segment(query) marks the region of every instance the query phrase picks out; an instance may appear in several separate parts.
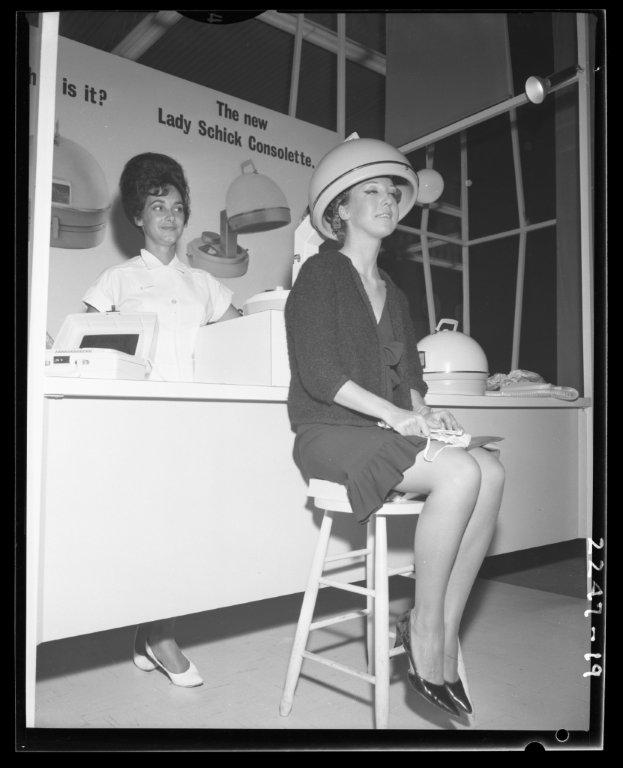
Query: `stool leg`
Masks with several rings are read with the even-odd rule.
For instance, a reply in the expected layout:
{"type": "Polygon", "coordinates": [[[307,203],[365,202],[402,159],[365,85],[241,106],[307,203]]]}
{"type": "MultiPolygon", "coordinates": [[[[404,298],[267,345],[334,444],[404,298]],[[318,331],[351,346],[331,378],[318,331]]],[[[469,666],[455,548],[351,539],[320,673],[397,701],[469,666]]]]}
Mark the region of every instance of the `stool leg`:
{"type": "Polygon", "coordinates": [[[303,658],[302,654],[306,647],[307,642],[319,587],[319,581],[322,575],[334,514],[325,510],[316,547],[314,554],[297,626],[280,706],[280,715],[285,716],[289,715],[292,707],[294,694],[300,673],[303,658]]]}
{"type": "Polygon", "coordinates": [[[389,609],[387,563],[387,549],[386,518],[381,515],[375,515],[375,547],[374,566],[375,580],[374,629],[375,708],[375,722],[376,728],[387,728],[389,707],[389,609]]]}
{"type": "MultiPolygon", "coordinates": [[[[366,642],[367,670],[369,674],[374,674],[374,597],[371,595],[366,595],[366,607],[368,611],[366,618],[366,642]]],[[[365,567],[366,573],[366,588],[370,590],[374,590],[374,527],[375,523],[374,518],[367,523],[366,530],[367,534],[366,547],[370,552],[366,557],[365,567]]]]}

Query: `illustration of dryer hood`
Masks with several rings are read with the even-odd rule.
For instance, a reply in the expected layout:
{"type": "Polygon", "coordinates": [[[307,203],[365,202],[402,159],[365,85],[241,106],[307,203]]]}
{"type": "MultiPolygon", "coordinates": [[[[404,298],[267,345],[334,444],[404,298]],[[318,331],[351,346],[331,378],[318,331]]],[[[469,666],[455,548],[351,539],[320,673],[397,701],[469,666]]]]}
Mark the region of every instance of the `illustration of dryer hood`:
{"type": "Polygon", "coordinates": [[[52,194],[51,246],[72,249],[87,249],[97,246],[103,240],[110,203],[108,187],[104,173],[94,156],[78,143],[62,136],[57,131],[54,140],[52,194]]]}
{"type": "Polygon", "coordinates": [[[266,176],[258,173],[252,161],[248,160],[241,165],[242,173],[231,184],[226,194],[225,209],[220,212],[220,236],[213,232],[203,232],[201,237],[189,242],[187,248],[189,258],[193,266],[204,269],[216,277],[235,277],[243,275],[247,272],[249,260],[248,251],[237,244],[237,235],[256,233],[272,230],[289,224],[291,220],[289,204],[284,194],[275,182],[266,176]]]}
{"type": "Polygon", "coordinates": [[[232,182],[227,192],[225,209],[229,226],[233,232],[238,234],[262,232],[281,227],[290,223],[290,210],[285,196],[277,184],[268,177],[257,172],[251,160],[241,164],[242,174],[232,182]]]}

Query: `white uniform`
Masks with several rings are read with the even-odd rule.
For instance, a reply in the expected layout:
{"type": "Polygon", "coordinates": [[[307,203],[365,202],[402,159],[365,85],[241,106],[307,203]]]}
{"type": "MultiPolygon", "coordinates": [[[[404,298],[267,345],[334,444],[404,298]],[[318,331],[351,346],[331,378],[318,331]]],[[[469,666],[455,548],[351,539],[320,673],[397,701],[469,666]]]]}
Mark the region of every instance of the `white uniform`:
{"type": "Polygon", "coordinates": [[[196,337],[200,326],[220,319],[230,306],[233,293],[206,271],[192,268],[184,264],[175,256],[167,266],[148,251],[142,248],[141,254],[120,265],[106,269],[84,295],[82,300],[102,312],[109,311],[113,308],[122,313],[155,312],[158,317],[157,347],[150,378],[154,380],[175,381],[193,381],[193,356],[196,337]]]}

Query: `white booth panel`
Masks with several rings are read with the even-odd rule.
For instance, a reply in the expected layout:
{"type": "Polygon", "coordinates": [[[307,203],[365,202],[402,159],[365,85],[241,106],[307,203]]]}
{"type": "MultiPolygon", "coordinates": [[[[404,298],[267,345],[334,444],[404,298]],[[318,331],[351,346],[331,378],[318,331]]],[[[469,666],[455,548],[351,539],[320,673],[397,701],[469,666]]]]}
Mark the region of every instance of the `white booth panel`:
{"type": "Polygon", "coordinates": [[[499,409],[469,409],[455,408],[453,413],[466,431],[474,435],[496,435],[504,437],[503,441],[494,445],[499,447],[501,460],[506,470],[506,485],[497,529],[488,554],[496,554],[578,538],[578,482],[579,468],[577,412],[573,409],[555,408],[545,410],[541,408],[499,409]]]}
{"type": "MultiPolygon", "coordinates": [[[[42,641],[299,592],[304,590],[322,515],[307,500],[305,483],[291,456],[293,440],[284,403],[108,400],[68,398],[48,401],[49,430],[44,537],[42,641]]],[[[351,515],[344,515],[336,523],[331,552],[364,546],[366,530],[351,515]]],[[[398,526],[390,539],[404,545],[391,558],[392,565],[404,565],[411,556],[413,530],[398,526]]],[[[339,576],[352,581],[363,576],[360,566],[339,576]]]]}
{"type": "MultiPolygon", "coordinates": [[[[321,517],[306,497],[306,485],[292,458],[293,439],[284,402],[116,397],[76,397],[46,398],[48,423],[42,551],[43,573],[42,625],[39,642],[299,592],[304,590],[321,517]]],[[[579,536],[579,495],[578,420],[575,408],[453,408],[465,429],[473,434],[501,435],[506,439],[498,445],[508,475],[498,527],[489,555],[572,539],[579,536]]],[[[415,519],[391,520],[389,534],[391,567],[403,566],[411,560],[415,519]]],[[[336,517],[331,552],[365,546],[365,529],[350,514],[336,517]]],[[[340,571],[338,578],[351,581],[364,577],[361,566],[340,571]]],[[[204,396],[209,397],[210,385],[203,385],[204,396]]]]}

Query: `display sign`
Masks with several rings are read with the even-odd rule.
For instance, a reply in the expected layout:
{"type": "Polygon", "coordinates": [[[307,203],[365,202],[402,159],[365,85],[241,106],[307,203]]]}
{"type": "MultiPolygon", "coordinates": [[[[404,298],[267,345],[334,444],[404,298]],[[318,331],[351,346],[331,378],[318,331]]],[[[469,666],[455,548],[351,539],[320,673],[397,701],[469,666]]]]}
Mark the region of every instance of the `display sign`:
{"type": "MultiPolygon", "coordinates": [[[[170,155],[183,166],[189,183],[191,215],[177,250],[181,260],[189,264],[187,243],[202,237],[203,233],[219,233],[228,188],[250,165],[284,195],[290,215],[278,229],[237,234],[238,246],[249,253],[245,274],[217,278],[234,291],[233,304],[241,307],[247,298],[276,285],[289,286],[294,252],[294,231],[306,211],[308,183],[315,165],[340,139],[333,132],[61,37],[58,48],[52,218],[49,283],[48,331],[54,338],[66,315],[85,310],[80,298],[103,270],[138,254],[143,244],[142,234],[126,220],[120,203],[118,184],[125,162],[135,155],[147,151],[170,155]]],[[[39,75],[33,58],[30,71],[31,115],[35,115],[35,98],[39,75]]]]}

